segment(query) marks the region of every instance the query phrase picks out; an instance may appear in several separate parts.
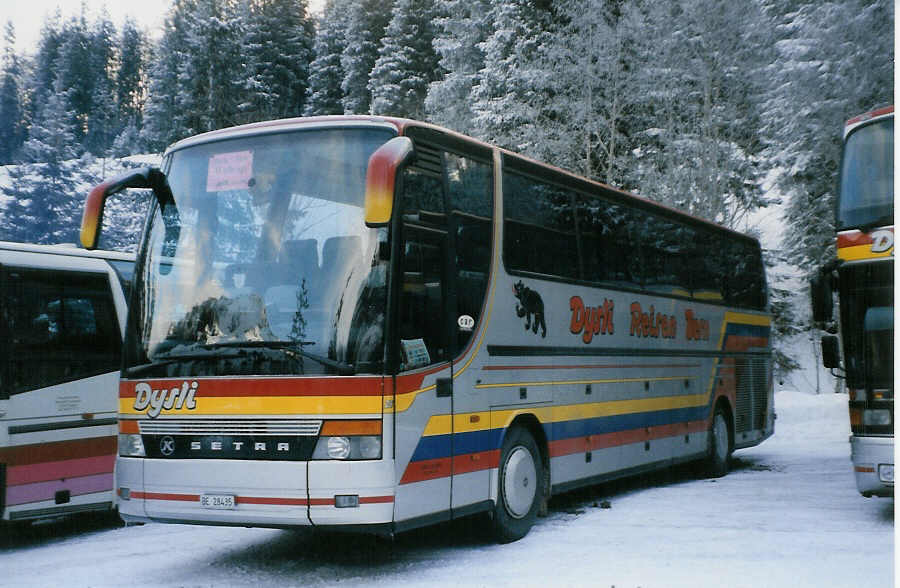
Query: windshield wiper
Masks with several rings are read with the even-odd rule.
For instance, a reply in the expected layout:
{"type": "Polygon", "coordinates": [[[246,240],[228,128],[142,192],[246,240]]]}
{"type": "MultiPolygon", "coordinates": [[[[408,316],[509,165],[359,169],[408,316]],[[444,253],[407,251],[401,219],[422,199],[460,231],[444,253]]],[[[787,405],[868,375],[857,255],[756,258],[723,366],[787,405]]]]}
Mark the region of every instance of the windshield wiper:
{"type": "Polygon", "coordinates": [[[244,357],[239,354],[220,355],[210,354],[169,354],[159,355],[154,358],[155,360],[148,363],[130,367],[125,369],[125,375],[129,377],[133,377],[159,367],[185,361],[206,360],[238,359],[244,357]]]}
{"type": "Polygon", "coordinates": [[[268,341],[234,341],[201,345],[200,347],[204,349],[233,348],[252,348],[281,349],[293,352],[302,357],[310,359],[330,368],[335,369],[339,375],[354,375],[356,372],[354,365],[338,361],[316,354],[304,351],[301,346],[308,345],[314,345],[316,342],[308,341],[299,341],[272,340],[268,341]]]}

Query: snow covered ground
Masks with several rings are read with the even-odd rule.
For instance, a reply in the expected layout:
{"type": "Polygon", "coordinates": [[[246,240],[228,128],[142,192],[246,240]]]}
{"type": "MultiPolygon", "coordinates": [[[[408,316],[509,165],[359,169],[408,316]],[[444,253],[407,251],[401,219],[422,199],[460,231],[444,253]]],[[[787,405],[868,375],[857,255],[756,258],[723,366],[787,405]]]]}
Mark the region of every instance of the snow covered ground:
{"type": "Polygon", "coordinates": [[[479,534],[473,521],[462,521],[400,535],[391,543],[362,536],[278,530],[157,525],[120,527],[110,519],[82,518],[45,523],[6,534],[0,541],[0,585],[7,586],[433,586],[461,586],[736,587],[892,587],[894,563],[894,499],[865,499],[856,492],[849,461],[846,395],[783,391],[776,393],[776,435],[758,447],[737,452],[731,474],[716,480],[696,479],[688,466],[642,478],[594,487],[554,498],[548,518],[540,519],[527,537],[510,545],[496,545],[479,534]]]}

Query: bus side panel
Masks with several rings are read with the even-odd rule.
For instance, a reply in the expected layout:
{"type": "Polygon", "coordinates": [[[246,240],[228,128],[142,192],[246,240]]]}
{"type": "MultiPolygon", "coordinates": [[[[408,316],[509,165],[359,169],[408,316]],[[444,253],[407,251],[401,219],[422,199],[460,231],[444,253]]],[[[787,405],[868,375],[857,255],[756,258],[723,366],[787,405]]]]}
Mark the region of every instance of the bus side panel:
{"type": "Polygon", "coordinates": [[[115,390],[118,374],[111,373],[11,396],[8,417],[4,422],[8,432],[9,445],[0,450],[0,461],[6,465],[5,502],[10,518],[25,518],[31,512],[36,516],[44,516],[55,510],[66,512],[89,506],[112,506],[113,475],[117,442],[113,395],[108,392],[115,390]]]}
{"type": "Polygon", "coordinates": [[[448,519],[451,500],[452,435],[452,396],[438,396],[437,380],[450,377],[449,363],[435,371],[397,377],[397,392],[395,404],[396,441],[394,445],[397,486],[394,517],[396,522],[428,516],[438,516],[448,519]]]}

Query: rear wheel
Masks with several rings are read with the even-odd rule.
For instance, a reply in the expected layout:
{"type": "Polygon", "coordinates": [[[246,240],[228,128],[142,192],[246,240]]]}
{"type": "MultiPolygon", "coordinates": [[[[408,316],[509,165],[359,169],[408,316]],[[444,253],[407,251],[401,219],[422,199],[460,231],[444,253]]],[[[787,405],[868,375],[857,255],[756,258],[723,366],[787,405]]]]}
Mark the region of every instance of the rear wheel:
{"type": "Polygon", "coordinates": [[[509,431],[503,444],[499,468],[499,484],[497,502],[494,509],[493,518],[494,534],[499,542],[506,543],[520,539],[527,534],[534,522],[543,497],[542,485],[543,475],[542,463],[537,445],[529,432],[522,428],[517,427],[509,431]]]}
{"type": "Polygon", "coordinates": [[[709,445],[708,456],[705,463],[705,472],[708,477],[721,477],[728,473],[731,450],[730,430],[726,410],[720,405],[715,410],[709,434],[709,445]]]}

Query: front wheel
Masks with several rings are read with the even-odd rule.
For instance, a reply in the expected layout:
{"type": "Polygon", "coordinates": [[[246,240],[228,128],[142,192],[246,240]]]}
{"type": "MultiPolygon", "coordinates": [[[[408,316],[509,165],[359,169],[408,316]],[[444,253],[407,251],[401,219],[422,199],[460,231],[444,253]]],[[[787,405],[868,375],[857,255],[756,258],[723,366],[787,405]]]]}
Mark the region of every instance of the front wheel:
{"type": "Polygon", "coordinates": [[[705,464],[705,472],[708,477],[721,477],[728,473],[731,450],[730,430],[725,409],[718,405],[714,414],[709,434],[709,444],[708,455],[705,464]]]}
{"type": "Polygon", "coordinates": [[[509,431],[503,444],[499,468],[499,484],[497,500],[493,515],[493,527],[495,536],[500,543],[507,543],[517,540],[525,536],[533,525],[543,497],[542,483],[543,477],[543,468],[539,450],[531,434],[524,429],[518,427],[509,431]]]}

